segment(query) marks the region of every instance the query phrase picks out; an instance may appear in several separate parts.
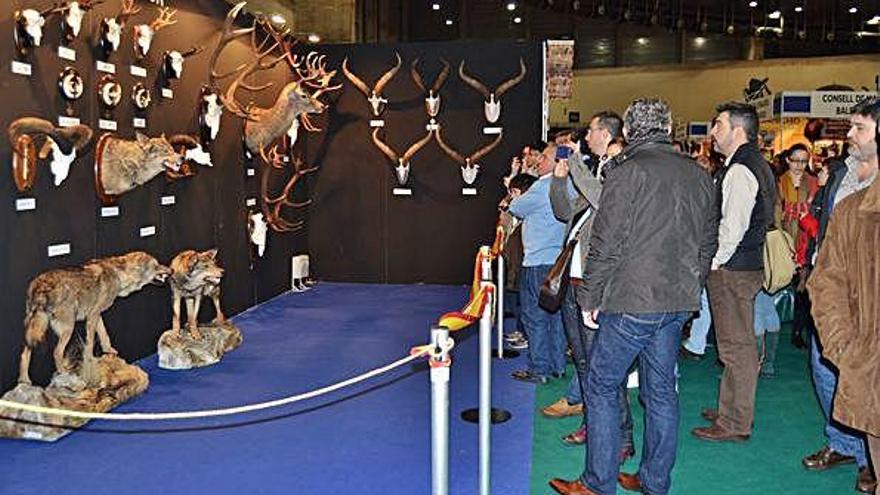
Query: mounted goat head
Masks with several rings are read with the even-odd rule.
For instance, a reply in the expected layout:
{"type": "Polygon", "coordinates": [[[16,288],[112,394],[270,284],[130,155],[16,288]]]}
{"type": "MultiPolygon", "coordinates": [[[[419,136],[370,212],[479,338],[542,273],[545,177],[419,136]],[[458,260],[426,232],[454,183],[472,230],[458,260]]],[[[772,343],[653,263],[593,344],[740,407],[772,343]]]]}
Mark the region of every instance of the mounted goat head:
{"type": "Polygon", "coordinates": [[[194,46],[189,50],[182,53],[178,51],[174,50],[164,52],[163,57],[163,71],[164,79],[166,83],[172,80],[180,79],[182,77],[184,66],[184,60],[189,57],[197,54],[203,52],[203,47],[199,46],[194,46]]]}
{"type": "Polygon", "coordinates": [[[56,127],[50,122],[39,118],[25,117],[14,121],[9,125],[8,136],[13,154],[13,175],[16,186],[21,193],[32,188],[36,178],[36,158],[46,159],[51,151],[53,157],[49,167],[55,178],[54,182],[57,187],[68,177],[70,166],[75,159],[78,151],[82,149],[90,142],[93,132],[88,126],[80,125],[62,128],[56,127]],[[38,155],[36,143],[37,137],[46,137],[38,155]]]}
{"type": "Polygon", "coordinates": [[[430,89],[426,88],[421,76],[418,71],[419,58],[415,58],[411,65],[411,76],[415,84],[426,96],[425,103],[427,112],[433,124],[435,118],[438,114],[440,109],[440,100],[439,91],[448,77],[450,70],[450,63],[444,59],[440,59],[443,67],[430,89]]]}
{"type": "Polygon", "coordinates": [[[134,0],[122,0],[120,11],[115,17],[105,18],[101,21],[99,46],[103,52],[105,58],[118,49],[121,42],[122,31],[128,20],[132,16],[140,12],[141,8],[135,6],[134,0]]]}
{"type": "Polygon", "coordinates": [[[137,59],[141,59],[145,57],[150,49],[152,41],[156,33],[160,30],[177,23],[174,17],[177,11],[172,9],[163,7],[158,9],[158,16],[148,24],[142,24],[134,26],[134,51],[137,59]]]}
{"type": "Polygon", "coordinates": [[[372,90],[357,76],[349,70],[348,65],[347,57],[343,60],[342,67],[343,73],[351,82],[356,87],[363,93],[370,105],[374,117],[380,117],[389,101],[382,96],[383,89],[397,73],[402,65],[402,61],[399,53],[395,52],[396,62],[395,66],[390,69],[377,81],[372,90]]]}
{"type": "Polygon", "coordinates": [[[104,204],[112,204],[118,196],[147,182],[164,171],[179,172],[182,158],[165,137],[150,138],[136,131],[136,136],[134,140],[121,139],[110,133],[103,134],[97,144],[95,158],[95,181],[98,194],[104,204]]]}
{"type": "Polygon", "coordinates": [[[521,57],[520,60],[520,74],[499,85],[495,91],[490,91],[483,83],[471,76],[465,74],[465,63],[463,60],[459,67],[459,75],[463,81],[483,95],[486,100],[484,103],[484,114],[487,121],[492,124],[496,123],[500,117],[501,111],[501,96],[506,92],[521,82],[524,78],[526,74],[526,67],[521,57]]]}
{"type": "Polygon", "coordinates": [[[408,181],[410,170],[410,161],[415,154],[425,145],[431,140],[434,131],[429,131],[425,137],[411,145],[401,156],[378,137],[379,128],[375,128],[372,134],[372,138],[374,143],[389,159],[393,164],[399,185],[404,186],[408,181]]]}
{"type": "Polygon", "coordinates": [[[442,150],[450,157],[461,165],[461,174],[464,181],[467,185],[472,185],[475,181],[480,169],[479,161],[492,150],[499,145],[502,139],[502,134],[498,134],[494,141],[476,151],[469,156],[465,157],[453,149],[443,141],[439,128],[437,131],[437,141],[442,150]]]}

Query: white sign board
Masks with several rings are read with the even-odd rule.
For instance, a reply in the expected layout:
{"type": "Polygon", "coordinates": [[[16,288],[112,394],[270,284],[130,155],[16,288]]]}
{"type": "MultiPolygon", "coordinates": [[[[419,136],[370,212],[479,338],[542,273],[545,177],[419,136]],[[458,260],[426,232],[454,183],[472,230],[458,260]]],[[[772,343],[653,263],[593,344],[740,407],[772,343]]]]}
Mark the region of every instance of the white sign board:
{"type": "Polygon", "coordinates": [[[811,101],[810,114],[812,117],[831,118],[846,118],[852,114],[852,108],[860,102],[876,96],[876,93],[870,92],[836,91],[813,91],[811,94],[811,101]]]}

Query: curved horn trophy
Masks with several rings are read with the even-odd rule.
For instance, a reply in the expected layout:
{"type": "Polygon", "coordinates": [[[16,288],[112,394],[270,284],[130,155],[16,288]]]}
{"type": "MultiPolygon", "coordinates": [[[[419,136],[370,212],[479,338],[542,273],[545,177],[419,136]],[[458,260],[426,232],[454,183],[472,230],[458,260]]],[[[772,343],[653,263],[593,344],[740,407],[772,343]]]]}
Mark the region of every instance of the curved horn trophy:
{"type": "Polygon", "coordinates": [[[347,57],[343,60],[342,67],[342,71],[348,80],[363,93],[370,105],[373,116],[379,118],[387,106],[388,100],[382,96],[383,89],[397,73],[402,65],[402,61],[399,53],[395,52],[396,64],[382,75],[372,89],[361,79],[348,69],[348,61],[347,57]]]}
{"type": "Polygon", "coordinates": [[[417,58],[413,60],[410,68],[411,76],[416,85],[425,95],[425,101],[426,111],[430,119],[430,125],[436,125],[436,117],[439,113],[441,103],[440,98],[439,91],[448,77],[450,70],[450,63],[444,59],[440,59],[443,67],[431,88],[427,89],[421,76],[418,70],[418,65],[421,59],[417,58]]]}
{"type": "Polygon", "coordinates": [[[434,131],[430,129],[426,136],[418,141],[412,144],[401,156],[387,144],[378,137],[379,129],[375,128],[372,134],[372,140],[379,150],[386,155],[393,165],[398,182],[400,186],[405,186],[409,178],[410,168],[410,162],[413,156],[425,145],[429,142],[434,131]]]}
{"type": "Polygon", "coordinates": [[[496,123],[500,117],[501,111],[501,100],[502,95],[522,81],[526,74],[526,67],[522,58],[520,58],[520,73],[512,78],[499,85],[494,91],[490,91],[484,84],[472,76],[465,73],[465,61],[461,62],[459,68],[459,75],[463,81],[484,96],[486,100],[484,103],[484,115],[487,121],[491,124],[496,123]]]}
{"type": "Polygon", "coordinates": [[[50,168],[55,178],[54,183],[57,187],[67,178],[71,164],[76,158],[77,152],[85,147],[91,140],[93,133],[92,129],[84,125],[78,125],[62,128],[57,127],[47,120],[33,117],[24,117],[13,121],[8,128],[8,136],[13,153],[13,171],[14,181],[18,190],[24,193],[32,188],[36,179],[36,158],[46,159],[51,151],[52,157],[50,168]],[[41,147],[39,153],[36,152],[36,141],[39,136],[45,137],[45,141],[41,147]]]}
{"type": "Polygon", "coordinates": [[[455,161],[461,165],[461,173],[463,181],[469,186],[473,184],[477,177],[480,167],[479,161],[501,143],[503,135],[500,132],[494,140],[466,157],[463,156],[452,148],[443,140],[440,129],[436,130],[437,141],[442,150],[455,161]]]}

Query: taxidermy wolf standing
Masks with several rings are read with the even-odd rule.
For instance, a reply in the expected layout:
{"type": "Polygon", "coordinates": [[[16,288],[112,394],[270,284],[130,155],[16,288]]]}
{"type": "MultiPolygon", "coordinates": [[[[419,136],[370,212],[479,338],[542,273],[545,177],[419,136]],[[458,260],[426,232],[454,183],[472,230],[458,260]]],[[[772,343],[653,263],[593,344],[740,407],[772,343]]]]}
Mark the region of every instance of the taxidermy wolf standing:
{"type": "Polygon", "coordinates": [[[202,252],[188,250],[181,252],[171,261],[170,266],[173,272],[170,280],[173,302],[173,310],[172,331],[178,331],[181,338],[185,335],[180,324],[181,298],[185,299],[187,307],[187,326],[193,339],[199,340],[202,336],[198,328],[198,314],[202,297],[207,296],[212,298],[216,311],[215,323],[226,321],[220,306],[220,289],[219,285],[224,273],[223,269],[216,264],[217,248],[202,252]]]}
{"type": "Polygon", "coordinates": [[[93,356],[96,333],[104,353],[116,354],[102,319],[102,313],[110,307],[117,297],[124,297],[139,290],[148,283],[163,283],[172,270],[162,265],[152,256],[144,252],[135,251],[124,255],[90,261],[83,266],[50,270],[39,275],[29,283],[26,300],[25,331],[25,340],[20,359],[19,383],[30,384],[29,368],[32,351],[45,339],[46,330],[50,327],[59,339],[53,353],[56,371],[71,371],[64,358],[65,349],[73,333],[76,321],[86,321],[86,339],[83,356],[93,356]]]}

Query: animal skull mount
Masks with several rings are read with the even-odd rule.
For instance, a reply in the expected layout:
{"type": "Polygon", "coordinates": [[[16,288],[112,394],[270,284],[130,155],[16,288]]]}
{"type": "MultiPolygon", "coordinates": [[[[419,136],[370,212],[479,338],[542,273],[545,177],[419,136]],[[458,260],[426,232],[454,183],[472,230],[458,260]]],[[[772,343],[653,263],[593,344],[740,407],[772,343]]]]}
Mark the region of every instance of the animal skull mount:
{"type": "Polygon", "coordinates": [[[170,81],[182,78],[185,59],[189,57],[197,54],[203,51],[203,47],[199,46],[194,46],[189,50],[182,53],[178,51],[174,50],[164,52],[163,57],[163,82],[166,87],[170,87],[170,81]]]}
{"type": "Polygon", "coordinates": [[[379,128],[375,128],[372,134],[372,138],[374,143],[380,151],[388,157],[394,168],[397,180],[400,186],[405,186],[409,178],[412,157],[425,145],[431,140],[434,130],[429,130],[426,136],[413,144],[404,152],[402,156],[400,155],[388,145],[380,139],[378,135],[380,130],[379,128]]]}
{"type": "Polygon", "coordinates": [[[58,82],[59,90],[63,98],[69,102],[77,100],[81,97],[84,91],[84,82],[82,77],[74,67],[66,66],[59,75],[58,82]]]}
{"type": "Polygon", "coordinates": [[[347,57],[343,60],[342,67],[343,72],[346,77],[367,99],[374,117],[380,117],[388,104],[388,100],[382,96],[385,87],[397,73],[402,65],[402,61],[399,53],[395,52],[396,61],[395,65],[381,76],[371,90],[365,82],[349,70],[347,57]]]}
{"type": "Polygon", "coordinates": [[[88,126],[82,125],[60,128],[43,119],[31,117],[24,117],[15,120],[10,124],[7,132],[13,154],[13,178],[19,192],[26,192],[32,188],[36,179],[36,158],[45,159],[52,153],[50,169],[54,176],[54,183],[57,187],[67,178],[71,164],[76,158],[77,152],[85,147],[91,140],[93,132],[88,126]],[[37,140],[41,137],[45,137],[45,141],[37,154],[37,140]]]}
{"type": "Polygon", "coordinates": [[[499,120],[501,112],[501,99],[502,95],[522,81],[526,74],[526,67],[522,58],[520,58],[520,73],[512,78],[499,85],[494,91],[490,91],[487,86],[475,78],[465,73],[465,61],[461,62],[459,68],[459,76],[463,81],[483,95],[485,99],[484,106],[484,115],[486,119],[490,124],[494,124],[499,120]]]}
{"type": "Polygon", "coordinates": [[[412,79],[416,85],[425,95],[425,101],[426,111],[431,120],[431,124],[436,124],[435,118],[439,114],[441,101],[439,91],[447,79],[450,71],[450,63],[443,58],[441,61],[443,68],[432,86],[427,89],[421,76],[418,70],[418,66],[420,59],[416,57],[411,64],[410,70],[412,79]]]}
{"type": "Polygon", "coordinates": [[[199,115],[198,122],[201,141],[206,144],[215,140],[219,131],[223,107],[218,94],[209,85],[203,85],[201,89],[199,101],[199,115]]]}
{"type": "MultiPolygon", "coordinates": [[[[292,54],[289,50],[293,43],[288,32],[278,32],[266,18],[258,17],[250,28],[233,29],[235,18],[246,3],[242,2],[232,8],[227,15],[219,41],[209,60],[210,73],[209,88],[218,88],[218,80],[235,76],[225,91],[216,91],[224,108],[245,121],[243,141],[247,154],[260,156],[265,163],[261,175],[262,212],[268,225],[275,231],[284,232],[294,231],[302,228],[302,222],[292,222],[282,217],[283,207],[302,208],[309,202],[297,202],[292,199],[295,185],[301,177],[315,169],[304,165],[300,160],[284,161],[277,149],[278,140],[294,128],[294,122],[298,119],[306,130],[314,132],[320,130],[310,122],[309,115],[322,113],[327,106],[319,98],[322,93],[339,89],[342,85],[330,85],[337,71],[327,71],[325,57],[313,52],[302,58],[292,54]],[[294,71],[296,79],[282,87],[270,109],[239,102],[236,97],[237,90],[262,91],[272,84],[254,85],[247,83],[249,75],[272,68],[285,60],[294,71]],[[221,52],[230,41],[244,35],[251,35],[251,44],[254,56],[251,61],[226,74],[217,73],[216,66],[221,52]],[[285,169],[289,163],[293,163],[293,172],[280,195],[274,196],[269,193],[269,178],[273,170],[285,169]],[[258,44],[256,33],[258,28],[267,36],[258,44]],[[272,56],[280,48],[281,55],[272,56]]],[[[209,98],[211,94],[203,92],[203,98],[209,98]]]]}
{"type": "Polygon", "coordinates": [[[99,102],[103,110],[107,112],[115,108],[121,101],[123,92],[122,87],[115,78],[115,77],[109,74],[106,74],[99,80],[97,88],[99,102]]]}
{"type": "Polygon", "coordinates": [[[96,148],[94,169],[96,190],[101,201],[106,205],[113,204],[118,196],[143,184],[165,171],[179,172],[182,160],[181,156],[164,136],[150,138],[136,131],[135,139],[129,140],[119,138],[110,133],[106,133],[99,138],[96,148]]]}
{"type": "Polygon", "coordinates": [[[142,24],[134,26],[134,50],[136,59],[140,60],[146,57],[151,47],[154,36],[160,30],[177,23],[177,20],[173,18],[177,11],[169,8],[159,7],[157,17],[148,24],[142,24]]]}
{"type": "Polygon", "coordinates": [[[132,100],[136,109],[140,111],[144,111],[148,108],[152,101],[150,90],[142,83],[138,82],[132,87],[132,100]]]}
{"type": "Polygon", "coordinates": [[[168,180],[175,180],[192,176],[196,174],[194,164],[210,167],[213,167],[212,158],[210,152],[203,149],[198,140],[192,136],[183,134],[180,134],[169,137],[168,141],[181,157],[182,162],[178,171],[166,169],[165,173],[168,180]]]}
{"type": "Polygon", "coordinates": [[[14,24],[13,35],[17,54],[22,56],[27,54],[29,49],[40,46],[44,35],[43,28],[46,22],[46,16],[56,13],[56,9],[53,7],[41,11],[31,8],[13,11],[14,24]]]}
{"type": "Polygon", "coordinates": [[[437,142],[443,151],[461,166],[461,175],[464,182],[470,186],[475,182],[480,169],[479,161],[491,151],[500,144],[503,136],[500,132],[494,140],[466,157],[462,155],[449,146],[443,139],[439,128],[437,131],[437,142]]]}
{"type": "Polygon", "coordinates": [[[101,21],[99,45],[105,59],[119,48],[121,41],[122,31],[130,17],[140,12],[141,8],[135,6],[134,0],[122,0],[120,11],[115,17],[105,18],[101,21]]]}
{"type": "Polygon", "coordinates": [[[249,239],[252,245],[255,247],[257,256],[261,257],[264,255],[267,237],[267,225],[262,212],[248,212],[248,227],[249,239]]]}
{"type": "Polygon", "coordinates": [[[65,0],[56,6],[57,11],[63,14],[62,29],[62,40],[64,44],[69,44],[77,38],[81,30],[84,17],[86,13],[97,5],[103,3],[103,0],[65,0]]]}

